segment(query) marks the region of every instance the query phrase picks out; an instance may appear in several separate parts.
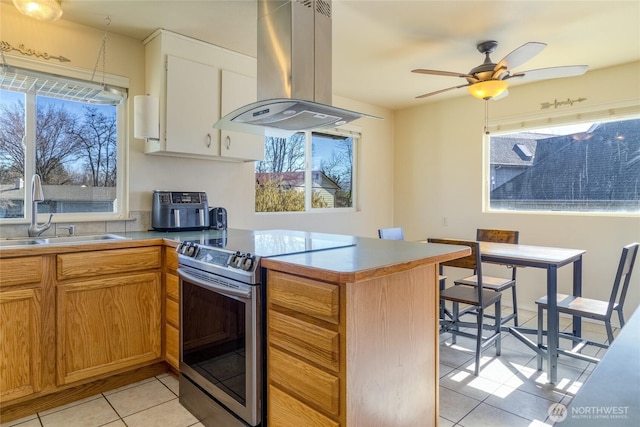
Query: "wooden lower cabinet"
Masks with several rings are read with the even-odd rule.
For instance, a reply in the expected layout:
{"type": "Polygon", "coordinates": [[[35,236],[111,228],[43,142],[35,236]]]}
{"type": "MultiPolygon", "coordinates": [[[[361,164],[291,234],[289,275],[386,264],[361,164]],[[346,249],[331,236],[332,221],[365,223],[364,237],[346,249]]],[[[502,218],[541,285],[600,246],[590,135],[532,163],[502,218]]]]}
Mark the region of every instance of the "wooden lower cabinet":
{"type": "Polygon", "coordinates": [[[0,403],[23,397],[40,391],[43,387],[43,348],[46,344],[43,305],[43,257],[37,256],[0,260],[0,403]]]}
{"type": "Polygon", "coordinates": [[[178,267],[178,257],[174,247],[165,247],[165,290],[165,313],[164,336],[165,347],[164,348],[164,359],[177,371],[179,370],[179,329],[180,325],[179,320],[179,278],[176,271],[178,267]]]}
{"type": "MultiPolygon", "coordinates": [[[[60,252],[34,256],[12,256],[7,253],[0,254],[0,423],[18,418],[105,390],[145,378],[167,370],[163,363],[162,346],[163,292],[162,281],[163,245],[153,245],[97,250],[72,251],[67,247],[60,252]]],[[[177,331],[169,335],[177,349],[177,331]]]]}
{"type": "Polygon", "coordinates": [[[358,426],[377,427],[400,426],[435,426],[438,422],[438,310],[437,268],[435,264],[423,265],[408,269],[386,270],[379,275],[365,274],[360,280],[355,274],[342,283],[331,283],[338,276],[332,275],[325,281],[326,271],[304,269],[271,259],[267,263],[267,415],[269,425],[282,427],[317,426],[358,426]]]}
{"type": "Polygon", "coordinates": [[[57,340],[58,380],[61,384],[65,384],[89,378],[158,359],[161,355],[160,319],[161,291],[160,272],[133,274],[82,281],[58,286],[57,340]]]}
{"type": "Polygon", "coordinates": [[[340,362],[341,319],[339,314],[340,306],[340,287],[336,285],[276,271],[269,271],[267,281],[267,326],[268,419],[270,424],[280,426],[340,426],[342,416],[340,407],[341,399],[340,382],[344,370],[340,362]]]}
{"type": "Polygon", "coordinates": [[[0,292],[0,322],[2,330],[0,334],[0,402],[32,394],[40,390],[40,364],[42,355],[40,342],[41,332],[41,289],[20,289],[0,292]]]}

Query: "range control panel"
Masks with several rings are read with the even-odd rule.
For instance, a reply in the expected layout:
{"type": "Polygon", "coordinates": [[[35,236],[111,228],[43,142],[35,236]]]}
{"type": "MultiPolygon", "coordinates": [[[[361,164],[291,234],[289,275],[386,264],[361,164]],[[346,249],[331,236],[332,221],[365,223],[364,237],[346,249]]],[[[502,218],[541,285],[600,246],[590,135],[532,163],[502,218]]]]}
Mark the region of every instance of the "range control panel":
{"type": "MultiPolygon", "coordinates": [[[[246,253],[218,248],[214,248],[187,241],[179,244],[176,249],[179,256],[180,263],[204,270],[216,274],[227,276],[229,272],[234,272],[239,273],[232,275],[242,277],[255,275],[259,262],[260,257],[250,253],[246,253]]],[[[248,277],[244,280],[253,280],[248,277]]],[[[239,277],[234,277],[237,281],[239,277]]]]}

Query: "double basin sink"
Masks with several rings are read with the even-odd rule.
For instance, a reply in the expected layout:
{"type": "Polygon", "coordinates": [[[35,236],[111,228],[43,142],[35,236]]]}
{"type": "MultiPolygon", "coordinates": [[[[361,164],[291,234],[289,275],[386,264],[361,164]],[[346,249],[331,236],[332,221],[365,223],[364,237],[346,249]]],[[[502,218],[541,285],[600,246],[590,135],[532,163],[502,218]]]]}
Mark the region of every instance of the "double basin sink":
{"type": "Polygon", "coordinates": [[[0,248],[7,247],[19,247],[39,245],[62,244],[87,243],[96,242],[104,242],[106,241],[128,239],[124,237],[112,234],[100,234],[98,235],[80,235],[70,236],[48,237],[37,237],[13,239],[0,240],[0,248]]]}

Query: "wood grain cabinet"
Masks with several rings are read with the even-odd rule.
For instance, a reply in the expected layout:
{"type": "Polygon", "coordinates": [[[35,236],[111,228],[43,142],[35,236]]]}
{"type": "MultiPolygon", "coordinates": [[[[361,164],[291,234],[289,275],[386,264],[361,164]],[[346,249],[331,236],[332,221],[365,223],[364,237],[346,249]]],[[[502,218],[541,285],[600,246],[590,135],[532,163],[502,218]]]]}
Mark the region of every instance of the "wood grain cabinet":
{"type": "Polygon", "coordinates": [[[263,261],[267,270],[267,408],[269,424],[281,427],[316,426],[365,426],[369,427],[438,425],[438,327],[437,268],[435,264],[382,269],[378,272],[343,274],[282,262],[274,258],[263,261]]]}
{"type": "Polygon", "coordinates": [[[0,260],[0,403],[32,394],[41,390],[43,386],[42,370],[43,366],[43,353],[45,342],[44,326],[43,321],[44,317],[42,300],[43,296],[43,257],[36,256],[0,260]]]}
{"type": "Polygon", "coordinates": [[[268,280],[267,310],[268,364],[268,412],[269,422],[281,426],[338,426],[341,414],[340,405],[341,399],[340,384],[343,371],[340,361],[340,340],[341,328],[339,286],[275,271],[269,271],[268,280]]]}
{"type": "Polygon", "coordinates": [[[57,376],[60,384],[66,384],[158,360],[161,356],[161,246],[61,254],[57,256],[57,376]]]}
{"type": "Polygon", "coordinates": [[[164,328],[165,350],[164,358],[174,369],[179,370],[179,278],[176,271],[178,267],[178,258],[174,247],[165,247],[165,286],[166,290],[165,295],[165,323],[164,328]]]}

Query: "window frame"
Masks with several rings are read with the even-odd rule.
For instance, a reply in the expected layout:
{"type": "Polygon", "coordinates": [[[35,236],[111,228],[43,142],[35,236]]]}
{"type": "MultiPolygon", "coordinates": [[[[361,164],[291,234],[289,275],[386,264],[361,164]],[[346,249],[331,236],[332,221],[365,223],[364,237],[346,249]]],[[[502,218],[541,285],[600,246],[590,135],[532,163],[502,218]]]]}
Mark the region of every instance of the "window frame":
{"type": "Polygon", "coordinates": [[[570,114],[557,112],[547,112],[490,120],[487,131],[483,133],[482,154],[482,213],[501,214],[556,216],[588,216],[611,217],[640,217],[640,212],[602,211],[572,211],[568,210],[560,211],[553,210],[495,209],[490,208],[491,186],[491,173],[490,142],[491,136],[496,136],[525,131],[533,131],[555,127],[577,125],[586,123],[620,121],[627,119],[640,119],[640,105],[633,102],[625,102],[612,105],[594,107],[587,109],[574,109],[570,114]]]}
{"type": "Polygon", "coordinates": [[[336,213],[354,212],[358,210],[358,170],[360,146],[363,137],[361,127],[350,125],[345,125],[337,128],[317,129],[302,131],[305,136],[305,168],[304,173],[305,177],[304,190],[305,209],[302,211],[283,211],[261,212],[255,211],[255,204],[254,207],[254,214],[261,215],[285,214],[336,213]],[[313,168],[312,147],[313,133],[317,133],[344,137],[353,139],[352,181],[352,206],[348,207],[318,208],[312,207],[312,195],[313,185],[312,178],[313,168]]]}
{"type": "MultiPolygon", "coordinates": [[[[127,134],[128,102],[129,97],[116,106],[117,168],[115,210],[110,212],[53,213],[52,223],[77,222],[112,221],[127,219],[129,215],[128,188],[128,147],[129,143],[127,134]]],[[[9,225],[29,223],[32,214],[31,185],[31,178],[35,173],[36,113],[36,93],[21,92],[25,94],[25,162],[24,191],[24,218],[0,218],[0,224],[9,225]]],[[[92,71],[58,64],[43,63],[29,58],[23,58],[4,53],[8,67],[13,66],[62,78],[69,78],[88,82],[92,82],[92,71]]],[[[105,73],[103,83],[129,90],[129,78],[105,73]]],[[[50,214],[37,214],[38,222],[47,221],[50,214]]],[[[100,83],[102,83],[102,73],[100,73],[100,83]]]]}

